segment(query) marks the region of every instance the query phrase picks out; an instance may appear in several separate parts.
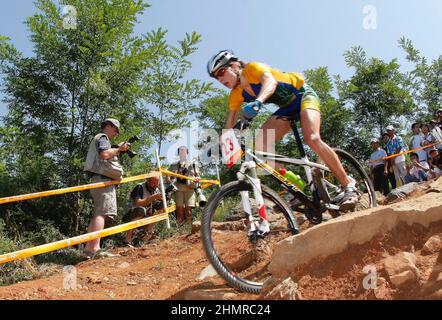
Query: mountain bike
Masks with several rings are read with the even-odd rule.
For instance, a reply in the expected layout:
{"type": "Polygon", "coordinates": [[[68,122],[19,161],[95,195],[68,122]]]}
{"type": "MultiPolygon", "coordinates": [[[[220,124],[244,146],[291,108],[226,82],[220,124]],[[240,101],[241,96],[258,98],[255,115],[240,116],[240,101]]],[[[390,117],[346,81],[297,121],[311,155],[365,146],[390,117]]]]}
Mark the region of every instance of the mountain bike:
{"type": "MultiPolygon", "coordinates": [[[[323,220],[323,215],[326,211],[333,217],[341,216],[337,202],[343,195],[343,190],[336,178],[325,165],[318,161],[309,161],[294,119],[289,119],[300,156],[300,158],[290,158],[280,155],[254,151],[246,147],[242,137],[243,131],[248,127],[248,123],[242,119],[235,127],[239,132],[239,138],[229,131],[230,138],[221,141],[221,147],[232,153],[230,159],[228,151],[222,154],[230,160],[241,153],[246,158],[237,172],[237,180],[224,185],[211,195],[203,212],[201,233],[205,252],[212,266],[227,283],[239,290],[251,293],[259,293],[265,280],[270,276],[267,270],[275,244],[284,239],[300,232],[297,220],[293,214],[302,215],[312,224],[320,224],[323,220]],[[307,179],[307,186],[302,190],[269,165],[268,160],[303,168],[307,179]],[[257,175],[257,168],[263,169],[286,192],[292,195],[292,206],[275,191],[261,182],[257,175]]],[[[375,192],[371,181],[361,165],[351,154],[339,149],[334,149],[341,161],[348,175],[355,179],[360,199],[357,210],[376,206],[375,192]]]]}

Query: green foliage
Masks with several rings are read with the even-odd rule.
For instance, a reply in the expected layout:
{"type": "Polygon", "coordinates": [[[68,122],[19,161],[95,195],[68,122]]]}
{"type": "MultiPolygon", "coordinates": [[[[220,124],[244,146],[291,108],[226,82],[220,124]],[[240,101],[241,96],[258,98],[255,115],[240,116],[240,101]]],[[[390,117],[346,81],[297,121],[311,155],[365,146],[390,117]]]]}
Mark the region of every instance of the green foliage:
{"type": "Polygon", "coordinates": [[[435,113],[442,105],[442,55],[441,55],[430,63],[420,53],[412,44],[411,40],[402,37],[399,41],[399,46],[405,51],[407,60],[414,64],[414,69],[407,74],[408,80],[412,87],[414,97],[419,107],[415,119],[421,121],[427,121],[434,118],[435,113]]]}
{"type": "Polygon", "coordinates": [[[386,126],[390,124],[398,124],[402,117],[410,117],[415,109],[415,104],[412,97],[406,76],[399,71],[400,66],[395,59],[387,63],[377,58],[372,58],[368,60],[364,51],[359,47],[355,47],[345,52],[344,56],[348,66],[355,68],[355,74],[348,80],[344,81],[338,78],[338,88],[340,99],[353,113],[355,122],[354,123],[356,129],[364,128],[368,131],[372,131],[376,136],[380,136],[384,131],[386,126]]]}
{"type": "MultiPolygon", "coordinates": [[[[4,285],[8,285],[19,281],[32,279],[37,273],[37,268],[33,259],[27,259],[19,260],[0,265],[0,286],[4,285]]],[[[20,249],[20,247],[11,240],[7,231],[4,221],[0,219],[0,254],[12,252],[20,249]]]]}
{"type": "MultiPolygon", "coordinates": [[[[141,0],[120,0],[111,2],[99,0],[67,0],[62,4],[76,7],[76,28],[72,29],[63,27],[64,17],[61,6],[50,0],[37,0],[36,5],[38,12],[26,20],[35,55],[29,58],[25,57],[12,46],[6,37],[0,37],[0,71],[4,76],[4,90],[9,110],[0,133],[0,180],[3,190],[2,195],[13,195],[72,186],[86,183],[89,179],[81,172],[89,144],[93,136],[99,132],[99,124],[105,117],[115,117],[121,121],[122,131],[116,142],[124,141],[136,133],[142,139],[132,147],[141,155],[132,160],[125,156],[120,159],[128,175],[145,172],[151,169],[152,156],[147,152],[158,135],[165,137],[170,131],[187,123],[195,100],[208,91],[210,86],[193,79],[183,80],[191,65],[187,58],[196,51],[201,37],[193,31],[175,46],[169,45],[165,39],[166,31],[161,28],[141,36],[133,36],[135,23],[148,5],[141,0]],[[164,115],[159,117],[147,103],[157,104],[164,115]]],[[[83,192],[0,207],[0,217],[10,215],[21,229],[34,231],[35,219],[52,220],[64,234],[76,234],[85,229],[92,210],[89,192],[83,192]]],[[[119,210],[124,210],[128,192],[133,186],[123,186],[118,189],[119,210]]]]}
{"type": "MultiPolygon", "coordinates": [[[[126,140],[136,134],[142,139],[132,147],[140,155],[133,159],[123,155],[120,160],[128,176],[151,171],[154,167],[150,151],[153,142],[161,143],[170,131],[187,124],[198,100],[210,91],[211,86],[186,76],[192,65],[188,59],[196,50],[201,37],[196,33],[187,33],[176,47],[166,42],[166,31],[161,28],[140,36],[133,35],[139,17],[149,5],[142,0],[66,0],[61,3],[50,0],[36,0],[37,12],[26,20],[34,50],[33,57],[26,57],[13,46],[7,37],[0,36],[0,72],[3,76],[2,87],[9,110],[0,129],[0,196],[23,194],[84,184],[90,181],[82,170],[90,141],[100,130],[100,122],[109,116],[119,119],[122,127],[121,133],[114,143],[126,140]],[[76,28],[65,28],[64,23],[63,5],[70,5],[76,8],[76,28]]],[[[50,242],[83,233],[92,215],[93,207],[89,191],[75,193],[0,206],[0,218],[4,219],[8,233],[1,241],[5,252],[18,249],[7,245],[7,239],[12,238],[24,247],[50,242]]],[[[67,249],[36,257],[33,263],[74,263],[80,259],[76,250],[67,249]]],[[[135,184],[124,184],[117,189],[119,222],[125,210],[128,196],[135,184]]]]}
{"type": "Polygon", "coordinates": [[[197,118],[200,123],[200,127],[213,129],[220,133],[222,129],[224,129],[227,118],[228,112],[229,96],[227,92],[222,90],[217,90],[215,95],[202,101],[199,108],[197,118]]]}
{"type": "Polygon", "coordinates": [[[154,139],[160,151],[163,142],[168,141],[168,135],[171,131],[190,126],[191,115],[198,110],[198,105],[197,101],[207,96],[212,90],[212,85],[195,79],[184,80],[186,73],[191,69],[191,63],[187,60],[197,49],[196,45],[201,41],[201,36],[194,32],[190,34],[186,33],[185,39],[179,42],[179,46],[174,46],[166,44],[165,39],[166,31],[161,28],[148,34],[146,39],[150,45],[157,48],[155,55],[155,59],[151,60],[149,72],[145,76],[143,80],[144,84],[143,97],[145,99],[146,105],[142,111],[143,117],[143,123],[145,127],[149,127],[149,133],[154,139]]]}

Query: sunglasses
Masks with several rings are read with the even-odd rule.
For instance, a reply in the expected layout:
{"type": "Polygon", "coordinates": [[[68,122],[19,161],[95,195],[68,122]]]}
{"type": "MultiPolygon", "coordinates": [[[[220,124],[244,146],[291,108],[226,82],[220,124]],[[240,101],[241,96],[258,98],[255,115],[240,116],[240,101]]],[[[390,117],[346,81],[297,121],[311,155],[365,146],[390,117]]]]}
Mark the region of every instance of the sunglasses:
{"type": "Polygon", "coordinates": [[[218,70],[214,75],[215,78],[218,79],[221,77],[222,77],[226,74],[225,73],[229,67],[230,66],[225,66],[227,67],[223,67],[218,70]]]}

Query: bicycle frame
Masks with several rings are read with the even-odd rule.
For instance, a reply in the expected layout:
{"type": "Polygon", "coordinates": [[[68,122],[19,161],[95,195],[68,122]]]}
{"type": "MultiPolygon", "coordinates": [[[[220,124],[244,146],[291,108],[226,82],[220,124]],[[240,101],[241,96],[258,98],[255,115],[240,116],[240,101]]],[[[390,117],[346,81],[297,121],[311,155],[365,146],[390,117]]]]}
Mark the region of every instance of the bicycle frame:
{"type": "MultiPolygon", "coordinates": [[[[258,151],[254,153],[264,156],[267,160],[298,165],[303,167],[307,177],[307,181],[314,196],[313,201],[302,191],[276,170],[254,154],[250,149],[245,150],[245,155],[252,159],[243,163],[237,175],[239,180],[247,179],[252,183],[255,199],[260,209],[262,197],[260,181],[257,177],[256,166],[262,169],[268,173],[275,179],[289,192],[297,198],[305,205],[305,209],[300,208],[296,209],[302,213],[311,215],[317,218],[321,218],[323,210],[320,205],[321,198],[318,194],[317,186],[313,182],[312,168],[316,168],[324,171],[331,172],[327,166],[310,161],[307,156],[300,137],[293,119],[290,122],[301,158],[302,159],[293,159],[281,155],[258,151]],[[248,176],[246,173],[247,170],[251,170],[253,176],[248,176]]],[[[253,221],[248,194],[246,191],[241,196],[244,210],[247,214],[249,220],[253,221]]],[[[329,203],[325,203],[325,208],[339,210],[338,206],[329,203]]],[[[338,187],[325,180],[321,181],[330,187],[338,190],[338,187]]],[[[265,207],[260,211],[260,215],[265,220],[265,207]]]]}

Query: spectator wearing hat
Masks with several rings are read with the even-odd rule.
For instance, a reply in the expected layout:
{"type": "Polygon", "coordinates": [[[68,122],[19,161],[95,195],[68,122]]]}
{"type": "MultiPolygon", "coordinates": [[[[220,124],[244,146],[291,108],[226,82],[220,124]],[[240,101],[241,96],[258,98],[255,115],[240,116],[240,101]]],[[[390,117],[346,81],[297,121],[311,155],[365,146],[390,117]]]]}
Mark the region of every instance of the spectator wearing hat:
{"type": "MultiPolygon", "coordinates": [[[[92,140],[90,144],[84,168],[90,177],[92,183],[104,182],[122,178],[123,174],[123,169],[118,160],[118,156],[121,152],[125,152],[129,149],[129,145],[125,142],[119,144],[117,148],[112,148],[110,140],[116,137],[120,131],[120,123],[117,119],[107,118],[101,124],[101,128],[102,132],[96,135],[92,140]]],[[[94,212],[88,228],[88,233],[103,230],[106,222],[113,221],[117,214],[117,209],[116,186],[112,185],[107,187],[92,189],[90,191],[94,204],[94,212]]],[[[112,256],[112,254],[100,250],[100,238],[87,242],[84,251],[87,257],[95,257],[112,256]]]]}
{"type": "MultiPolygon", "coordinates": [[[[411,127],[413,134],[410,139],[408,145],[410,150],[419,148],[423,146],[424,138],[422,134],[420,129],[421,125],[418,123],[413,123],[411,127]]],[[[414,151],[418,154],[419,160],[421,162],[427,162],[427,152],[422,149],[414,151]]]]}
{"type": "MultiPolygon", "coordinates": [[[[386,129],[387,133],[389,136],[389,140],[387,144],[387,154],[390,155],[398,154],[402,152],[406,151],[406,147],[401,137],[395,134],[393,126],[389,125],[386,129]]],[[[396,182],[396,186],[400,186],[405,184],[405,177],[407,174],[405,155],[398,155],[393,160],[393,168],[395,176],[396,182]]]]}
{"type": "MultiPolygon", "coordinates": [[[[421,128],[422,130],[423,141],[421,142],[421,146],[424,146],[422,147],[429,145],[434,144],[436,141],[435,137],[430,133],[430,126],[427,124],[422,124],[421,128]]],[[[433,146],[431,147],[425,148],[424,150],[427,154],[427,158],[429,157],[429,153],[433,146]]]]}
{"type": "MultiPolygon", "coordinates": [[[[387,159],[386,162],[387,179],[389,182],[391,186],[391,189],[395,189],[396,187],[396,181],[393,168],[394,163],[394,159],[387,159]]],[[[384,142],[384,149],[388,156],[387,148],[386,146],[389,140],[390,139],[388,134],[385,132],[382,136],[383,144],[384,142]]]]}
{"type": "Polygon", "coordinates": [[[389,189],[387,177],[388,174],[386,166],[386,160],[381,159],[387,156],[386,151],[380,148],[378,139],[375,138],[371,140],[371,146],[373,151],[370,157],[370,164],[372,167],[371,173],[373,178],[374,190],[382,192],[385,196],[389,194],[389,189]]]}

